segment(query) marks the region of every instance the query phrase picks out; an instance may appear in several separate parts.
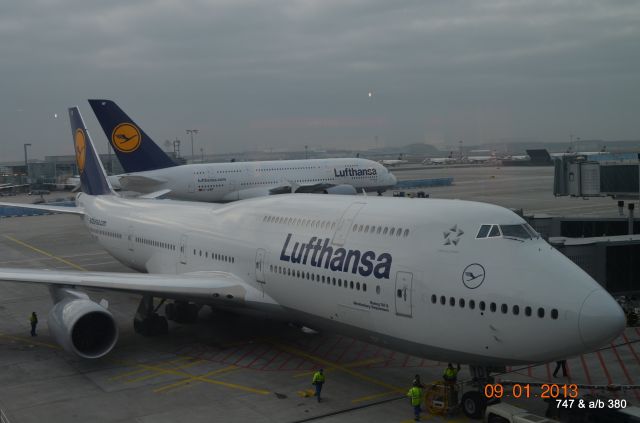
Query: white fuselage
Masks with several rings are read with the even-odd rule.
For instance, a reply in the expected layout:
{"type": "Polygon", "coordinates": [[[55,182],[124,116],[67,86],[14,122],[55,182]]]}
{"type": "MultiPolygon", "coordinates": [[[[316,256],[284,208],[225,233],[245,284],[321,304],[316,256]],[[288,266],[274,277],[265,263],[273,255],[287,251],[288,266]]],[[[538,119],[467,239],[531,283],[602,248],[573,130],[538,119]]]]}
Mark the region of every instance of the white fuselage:
{"type": "MultiPolygon", "coordinates": [[[[549,361],[595,349],[618,334],[623,316],[616,302],[586,273],[543,240],[496,237],[476,238],[481,225],[524,225],[524,221],[510,210],[487,204],[454,200],[423,200],[376,197],[323,196],[299,194],[257,198],[224,205],[151,200],[128,200],[113,196],[94,197],[80,194],[77,202],[86,210],[85,223],[102,246],[121,262],[142,272],[170,274],[215,270],[233,273],[262,294],[262,300],[243,304],[254,311],[283,317],[311,327],[334,330],[411,354],[439,360],[484,365],[500,365],[549,361]]],[[[212,298],[212,306],[225,306],[212,298]]]]}
{"type": "Polygon", "coordinates": [[[254,197],[270,195],[270,190],[285,187],[311,186],[316,185],[351,185],[358,191],[383,191],[395,185],[397,180],[385,167],[378,163],[369,160],[356,158],[350,158],[325,159],[222,163],[194,164],[120,175],[111,178],[112,183],[115,178],[123,189],[147,193],[167,189],[171,190],[167,197],[181,200],[211,202],[225,202],[254,197]]]}

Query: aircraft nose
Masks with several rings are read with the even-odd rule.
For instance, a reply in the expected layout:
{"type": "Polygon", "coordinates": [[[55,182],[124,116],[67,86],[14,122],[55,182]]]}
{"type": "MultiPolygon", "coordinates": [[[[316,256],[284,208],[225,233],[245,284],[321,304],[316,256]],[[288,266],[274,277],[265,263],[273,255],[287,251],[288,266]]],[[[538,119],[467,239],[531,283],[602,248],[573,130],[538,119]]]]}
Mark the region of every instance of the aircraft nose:
{"type": "Polygon", "coordinates": [[[623,311],[617,302],[605,291],[601,289],[597,289],[587,296],[580,311],[579,320],[579,327],[580,335],[585,346],[592,349],[598,348],[616,338],[624,329],[626,325],[626,319],[623,311]]]}

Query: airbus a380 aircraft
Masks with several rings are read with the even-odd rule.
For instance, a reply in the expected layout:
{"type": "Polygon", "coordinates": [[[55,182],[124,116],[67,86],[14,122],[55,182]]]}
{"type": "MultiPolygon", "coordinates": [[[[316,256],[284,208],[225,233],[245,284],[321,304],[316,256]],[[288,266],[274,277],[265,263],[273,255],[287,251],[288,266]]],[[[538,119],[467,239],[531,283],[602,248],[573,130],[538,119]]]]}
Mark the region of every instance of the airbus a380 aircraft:
{"type": "Polygon", "coordinates": [[[168,198],[193,201],[224,202],[283,193],[314,193],[355,194],[363,190],[380,193],[395,185],[398,180],[383,166],[370,160],[355,158],[345,158],[198,164],[177,166],[126,113],[111,100],[88,100],[126,173],[112,177],[111,181],[124,189],[148,194],[157,192],[168,198]]]}
{"type": "MultiPolygon", "coordinates": [[[[166,331],[166,319],[154,313],[153,297],[175,300],[165,308],[167,316],[178,321],[188,320],[198,304],[283,319],[314,328],[336,331],[406,353],[442,361],[469,363],[474,374],[484,375],[489,366],[545,362],[590,351],[617,337],[626,325],[622,310],[609,294],[576,265],[544,241],[517,215],[499,206],[456,200],[417,201],[403,198],[291,194],[245,200],[225,205],[164,200],[124,199],[112,192],[77,108],[71,108],[70,115],[83,193],[78,194],[76,209],[28,205],[79,214],[97,241],[115,258],[141,273],[80,272],[0,268],[0,280],[48,284],[51,288],[54,305],[47,320],[51,332],[62,346],[81,357],[94,358],[107,354],[116,344],[118,332],[110,312],[76,289],[84,287],[138,293],[142,297],[134,323],[139,332],[150,333],[166,331]]],[[[464,409],[472,416],[482,409],[482,394],[472,390],[463,397],[464,409]]]]}

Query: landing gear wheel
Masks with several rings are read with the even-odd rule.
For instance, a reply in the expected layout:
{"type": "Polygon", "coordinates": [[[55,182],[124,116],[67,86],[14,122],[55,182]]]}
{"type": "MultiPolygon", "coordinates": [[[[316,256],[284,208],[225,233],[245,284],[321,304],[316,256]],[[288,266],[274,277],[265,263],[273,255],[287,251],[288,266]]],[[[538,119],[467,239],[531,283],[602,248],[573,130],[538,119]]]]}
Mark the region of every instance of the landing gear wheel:
{"type": "Polygon", "coordinates": [[[195,304],[181,301],[175,301],[177,302],[170,303],[165,306],[165,315],[168,319],[176,322],[177,323],[186,324],[195,323],[198,318],[199,306],[195,304]]]}
{"type": "Polygon", "coordinates": [[[151,336],[164,335],[168,333],[168,323],[165,317],[154,314],[144,319],[134,319],[134,328],[135,332],[140,334],[144,336],[151,336]]]}
{"type": "Polygon", "coordinates": [[[477,419],[481,417],[484,412],[486,405],[486,400],[480,392],[476,391],[469,391],[462,396],[461,405],[463,411],[466,416],[473,419],[477,419]]]}

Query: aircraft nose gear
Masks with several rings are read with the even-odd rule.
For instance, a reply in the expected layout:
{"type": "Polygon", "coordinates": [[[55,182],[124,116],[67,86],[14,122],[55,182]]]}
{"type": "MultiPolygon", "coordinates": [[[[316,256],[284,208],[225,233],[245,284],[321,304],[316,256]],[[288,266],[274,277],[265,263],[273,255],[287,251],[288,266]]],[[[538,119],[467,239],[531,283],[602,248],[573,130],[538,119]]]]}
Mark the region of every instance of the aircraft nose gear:
{"type": "Polygon", "coordinates": [[[144,295],[141,300],[134,319],[134,331],[144,336],[154,336],[168,334],[168,326],[167,319],[163,316],[158,315],[156,312],[160,306],[164,303],[164,298],[156,308],[154,308],[153,296],[144,295]]]}

